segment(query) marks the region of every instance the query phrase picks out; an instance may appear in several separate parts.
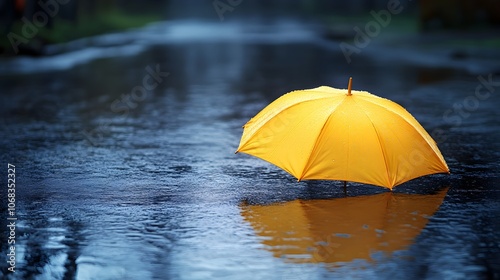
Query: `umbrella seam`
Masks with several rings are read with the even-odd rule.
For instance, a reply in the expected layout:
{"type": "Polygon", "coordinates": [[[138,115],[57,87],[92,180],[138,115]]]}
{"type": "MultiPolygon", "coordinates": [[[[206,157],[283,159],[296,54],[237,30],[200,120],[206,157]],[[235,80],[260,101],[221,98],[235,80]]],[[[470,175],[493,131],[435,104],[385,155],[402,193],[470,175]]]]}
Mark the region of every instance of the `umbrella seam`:
{"type": "MultiPolygon", "coordinates": [[[[444,158],[438,148],[437,145],[430,135],[427,137],[421,134],[419,129],[411,122],[409,122],[407,118],[404,116],[395,111],[376,103],[374,103],[370,101],[363,98],[360,98],[364,101],[368,102],[381,108],[391,112],[399,116],[412,126],[424,140],[434,152],[440,161],[449,169],[444,158]],[[434,146],[430,143],[429,142],[431,139],[434,143],[434,146]],[[437,150],[433,147],[435,146],[436,146],[437,150]]],[[[377,96],[378,97],[384,100],[386,100],[397,105],[407,112],[410,117],[419,125],[423,128],[424,131],[428,134],[428,133],[424,127],[418,122],[418,120],[402,106],[397,103],[392,101],[388,99],[377,96]]],[[[364,96],[359,96],[362,97],[364,96]]]]}
{"type": "MultiPolygon", "coordinates": [[[[284,166],[279,165],[268,160],[254,155],[250,154],[251,155],[266,161],[285,170],[287,172],[298,179],[300,182],[300,177],[296,175],[290,170],[284,166]]],[[[308,102],[317,101],[323,99],[330,98],[332,97],[326,97],[322,98],[312,99],[302,101],[294,104],[290,106],[283,109],[280,113],[285,111],[286,110],[296,106],[303,103],[308,102]]],[[[247,142],[248,143],[255,137],[260,128],[259,129],[255,131],[253,135],[251,136],[247,142]]],[[[270,157],[271,159],[275,152],[274,148],[269,154],[269,159],[270,157]]],[[[286,138],[287,137],[283,137],[282,139],[278,141],[278,147],[286,138]]],[[[302,122],[305,118],[300,121],[301,122],[296,122],[296,124],[302,122]]],[[[237,150],[239,151],[241,147],[245,146],[243,145],[237,150]]],[[[279,113],[273,117],[273,118],[277,116],[279,113]]],[[[269,122],[272,118],[268,120],[269,122]]],[[[263,124],[261,128],[264,126],[263,124]]],[[[241,152],[245,153],[244,151],[241,152]]]]}
{"type": "MultiPolygon", "coordinates": [[[[259,148],[253,146],[245,152],[244,148],[253,143],[256,138],[261,135],[263,130],[271,124],[276,124],[288,128],[295,128],[299,125],[304,127],[308,131],[306,119],[311,119],[311,115],[301,118],[286,116],[288,112],[298,106],[310,101],[312,102],[326,100],[337,101],[332,104],[337,103],[335,107],[330,110],[329,116],[319,111],[317,115],[326,121],[323,123],[316,123],[315,128],[318,124],[322,127],[315,129],[316,138],[312,139],[313,142],[307,145],[309,152],[301,168],[292,173],[293,170],[281,165],[285,164],[293,168],[289,161],[278,161],[281,168],[300,180],[307,174],[318,155],[317,153],[321,142],[325,135],[326,128],[331,122],[332,116],[347,99],[337,100],[336,98],[344,97],[343,89],[336,89],[329,95],[316,98],[307,95],[303,97],[295,94],[302,92],[307,91],[314,95],[316,91],[321,92],[322,87],[318,87],[310,90],[296,90],[284,95],[279,99],[290,94],[294,94],[300,101],[294,103],[292,99],[288,100],[284,100],[285,104],[272,106],[270,110],[262,109],[255,117],[250,119],[244,126],[249,133],[243,133],[248,135],[246,141],[241,143],[237,150],[262,159],[274,165],[277,165],[269,160],[251,154],[251,151],[259,148]],[[258,122],[251,120],[261,115],[258,122]],[[293,175],[300,172],[300,176],[293,175]],[[275,123],[281,121],[283,123],[275,123]]],[[[358,106],[365,107],[369,105],[383,109],[380,111],[393,116],[401,122],[405,124],[405,128],[415,132],[415,137],[419,143],[414,149],[428,149],[432,150],[434,155],[430,155],[429,161],[434,162],[433,172],[425,174],[449,173],[449,169],[436,143],[422,125],[402,106],[388,99],[366,92],[358,92],[361,94],[354,94],[353,99],[358,106]],[[375,97],[374,101],[367,97],[375,97]],[[394,104],[394,108],[386,107],[394,104]]],[[[383,141],[383,135],[378,130],[369,114],[362,109],[363,114],[367,117],[377,136],[380,150],[382,154],[385,166],[388,185],[382,187],[392,188],[403,183],[421,176],[414,172],[409,172],[416,176],[410,176],[400,183],[396,174],[400,174],[397,170],[392,179],[389,170],[388,160],[390,159],[386,145],[387,143],[383,141]]],[[[271,128],[269,137],[272,142],[280,145],[288,139],[291,134],[285,131],[278,132],[271,128]],[[282,137],[272,137],[277,133],[282,134],[282,137]]],[[[399,145],[404,144],[395,132],[396,127],[391,126],[387,126],[394,136],[399,145]]],[[[269,152],[265,157],[271,157],[277,153],[277,148],[272,146],[266,146],[269,152]]],[[[361,183],[379,185],[372,182],[359,182],[361,183]]],[[[347,160],[349,163],[349,145],[348,148],[347,160]]],[[[330,178],[330,180],[343,180],[330,178]]],[[[352,180],[354,183],[358,180],[352,180]]]]}
{"type": "MultiPolygon", "coordinates": [[[[373,121],[368,114],[366,114],[365,110],[362,110],[363,114],[367,117],[371,124],[376,134],[383,157],[388,181],[390,188],[394,187],[394,184],[392,178],[390,177],[387,160],[386,157],[386,153],[384,148],[382,144],[382,141],[379,134],[377,129],[375,126],[373,121]]],[[[360,106],[364,108],[364,106],[360,104],[353,99],[354,102],[360,106]]]]}
{"type": "MultiPolygon", "coordinates": [[[[255,134],[263,127],[272,119],[282,112],[294,106],[305,102],[318,100],[330,98],[341,97],[345,96],[345,93],[337,93],[331,93],[331,95],[319,98],[303,100],[299,102],[294,103],[290,106],[284,108],[277,113],[268,118],[266,122],[262,123],[248,139],[244,143],[240,142],[240,144],[236,151],[240,151],[241,148],[252,140],[255,134]]],[[[270,105],[287,96],[296,92],[300,93],[301,92],[312,92],[312,93],[316,92],[324,86],[321,86],[316,88],[303,90],[294,90],[281,96],[274,101],[270,104],[262,109],[252,118],[243,125],[244,129],[253,118],[255,118],[264,110],[270,105]]],[[[353,89],[352,93],[357,93],[357,96],[367,96],[365,95],[376,96],[366,91],[354,91],[353,89]]],[[[348,91],[345,89],[341,89],[338,91],[348,91]]],[[[330,89],[334,89],[335,88],[326,87],[330,89]]]]}
{"type": "Polygon", "coordinates": [[[315,151],[319,142],[318,139],[320,139],[324,132],[324,130],[327,124],[328,124],[331,117],[338,107],[344,103],[346,99],[344,98],[338,105],[333,108],[329,114],[327,119],[320,130],[316,138],[315,144],[312,147],[307,160],[301,173],[299,180],[301,180],[304,176],[307,170],[309,169],[311,162],[310,162],[312,155],[315,151]]]}
{"type": "MultiPolygon", "coordinates": [[[[276,146],[280,146],[282,142],[287,138],[285,137],[281,137],[283,138],[278,141],[278,145],[276,146]]],[[[295,124],[297,125],[296,126],[300,123],[307,119],[308,118],[304,118],[295,124]]],[[[273,149],[269,156],[272,157],[276,151],[273,149]]],[[[301,176],[296,176],[292,174],[294,176],[300,181],[302,179],[301,176]]],[[[319,99],[309,100],[310,101],[316,101],[325,98],[317,98],[319,99]]],[[[296,105],[297,104],[295,104],[291,106],[285,109],[285,110],[290,108],[296,105]]],[[[301,172],[302,174],[303,172],[303,167],[301,172]]],[[[311,112],[312,115],[315,112],[311,112]]],[[[305,102],[300,102],[303,103],[305,102]]]]}
{"type": "Polygon", "coordinates": [[[319,100],[323,99],[332,98],[330,95],[329,97],[325,97],[314,99],[305,100],[295,103],[294,103],[290,106],[286,107],[279,112],[273,116],[271,117],[258,128],[256,129],[254,133],[250,136],[249,137],[245,143],[240,143],[240,145],[238,149],[238,151],[251,141],[264,126],[266,126],[267,123],[273,119],[278,115],[286,110],[306,102],[310,102],[319,100]]]}
{"type": "MultiPolygon", "coordinates": [[[[438,158],[441,163],[441,160],[434,149],[433,149],[431,144],[428,143],[425,138],[414,125],[407,121],[407,119],[403,116],[394,111],[382,106],[378,104],[373,103],[368,100],[362,99],[364,102],[368,102],[370,104],[376,105],[379,107],[384,109],[389,112],[393,113],[397,116],[398,116],[405,121],[404,122],[409,124],[417,133],[426,144],[430,147],[432,151],[434,151],[433,155],[438,158]]],[[[409,179],[405,179],[405,180],[399,183],[396,181],[390,184],[394,187],[406,182],[419,177],[422,175],[418,175],[409,179]]],[[[393,133],[394,137],[395,136],[399,143],[402,143],[397,133],[393,133]]],[[[444,173],[448,173],[446,172],[435,172],[433,173],[427,173],[428,175],[433,174],[444,173]]],[[[388,127],[391,131],[392,131],[392,127],[388,127]]],[[[376,132],[377,134],[377,138],[378,136],[378,132],[376,132]]],[[[384,160],[385,158],[385,153],[384,155],[384,160]]],[[[397,179],[397,176],[394,177],[397,179]]],[[[447,167],[446,163],[445,166],[447,167]]],[[[372,124],[373,126],[373,121],[372,124]]],[[[380,143],[380,138],[379,141],[380,143]]],[[[386,165],[387,167],[387,162],[386,165]]]]}
{"type": "MultiPolygon", "coordinates": [[[[271,111],[265,114],[265,115],[259,118],[263,118],[268,120],[264,122],[259,126],[261,127],[257,128],[254,134],[262,127],[266,125],[269,120],[273,119],[275,116],[287,109],[298,104],[300,104],[304,102],[318,100],[325,98],[330,98],[333,96],[327,96],[319,98],[307,99],[306,99],[299,102],[296,102],[291,105],[287,107],[285,107],[278,111],[279,112],[273,115],[271,111]],[[269,117],[265,116],[269,115],[269,117]]],[[[290,94],[303,92],[305,91],[310,92],[314,92],[317,88],[313,89],[305,90],[295,90],[285,94],[281,96],[274,101],[263,108],[253,117],[243,125],[244,129],[250,122],[271,105],[277,102],[282,99],[290,96],[290,94]]],[[[246,144],[250,139],[249,139],[244,143],[246,144]]]]}

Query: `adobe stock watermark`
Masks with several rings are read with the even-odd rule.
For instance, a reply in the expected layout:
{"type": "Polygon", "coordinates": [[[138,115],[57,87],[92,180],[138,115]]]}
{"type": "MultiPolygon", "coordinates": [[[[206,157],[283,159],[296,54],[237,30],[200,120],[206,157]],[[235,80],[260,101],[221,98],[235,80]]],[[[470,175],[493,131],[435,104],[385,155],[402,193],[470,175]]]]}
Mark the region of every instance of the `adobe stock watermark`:
{"type": "Polygon", "coordinates": [[[214,9],[218,16],[220,20],[220,21],[224,21],[224,13],[229,12],[233,12],[235,8],[239,6],[243,1],[244,0],[214,0],[212,3],[214,9]]]}
{"type": "MultiPolygon", "coordinates": [[[[496,87],[500,87],[500,81],[493,81],[493,75],[489,74],[487,77],[479,76],[477,78],[480,83],[476,86],[474,94],[465,97],[462,101],[453,103],[452,109],[446,110],[443,114],[442,119],[444,123],[449,124],[456,128],[462,125],[464,120],[471,117],[473,112],[477,111],[480,107],[480,103],[489,99],[494,92],[496,87]]],[[[425,147],[429,144],[422,140],[421,142],[418,142],[417,148],[413,149],[411,152],[404,156],[400,155],[398,158],[401,164],[400,169],[404,172],[408,172],[418,167],[426,162],[425,155],[423,147],[425,147]]],[[[448,139],[443,129],[439,128],[434,128],[430,134],[435,141],[441,144],[445,143],[448,139]]]]}
{"type": "Polygon", "coordinates": [[[17,220],[16,213],[16,166],[8,162],[7,167],[7,188],[7,204],[8,208],[7,215],[7,223],[8,233],[6,237],[8,251],[7,255],[8,271],[15,273],[16,269],[16,224],[17,220]]]}
{"type": "Polygon", "coordinates": [[[34,38],[38,33],[40,28],[45,27],[49,22],[49,18],[53,18],[59,13],[60,9],[60,5],[64,5],[70,2],[70,0],[49,0],[45,1],[41,0],[37,2],[41,9],[33,14],[32,21],[25,17],[24,16],[21,20],[23,23],[21,30],[21,35],[17,34],[13,32],[8,33],[7,37],[16,55],[19,51],[19,45],[28,43],[30,39],[34,38]]]}
{"type": "MultiPolygon", "coordinates": [[[[136,109],[141,101],[142,102],[147,98],[149,93],[158,87],[170,74],[169,72],[161,72],[159,64],[157,64],[154,70],[151,66],[147,66],[144,70],[148,73],[142,78],[142,85],[134,86],[128,94],[122,94],[120,98],[115,99],[110,105],[110,110],[114,113],[120,114],[120,117],[127,118],[131,110],[136,109]]],[[[101,123],[95,128],[89,131],[85,130],[81,132],[84,136],[86,140],[90,142],[93,146],[97,146],[103,139],[104,135],[110,133],[109,123],[101,123]]]]}
{"type": "Polygon", "coordinates": [[[355,31],[355,35],[353,39],[353,45],[345,42],[341,42],[339,46],[348,64],[352,61],[351,57],[354,53],[359,54],[363,48],[367,47],[371,43],[372,39],[379,35],[383,28],[387,27],[390,23],[392,19],[392,15],[396,15],[402,12],[404,8],[401,4],[399,0],[390,0],[387,4],[387,9],[376,12],[375,10],[370,11],[370,14],[374,19],[366,23],[363,31],[360,27],[356,26],[352,29],[355,31]]]}
{"type": "MultiPolygon", "coordinates": [[[[494,92],[496,87],[500,87],[500,81],[493,81],[493,74],[490,73],[487,77],[479,76],[477,78],[479,82],[475,89],[474,94],[465,97],[462,101],[453,103],[452,109],[446,110],[443,114],[443,118],[444,122],[451,125],[455,128],[461,126],[464,120],[471,117],[472,113],[478,110],[481,102],[488,100],[494,92]]],[[[435,140],[444,143],[447,139],[442,129],[436,128],[431,133],[435,140]]]]}

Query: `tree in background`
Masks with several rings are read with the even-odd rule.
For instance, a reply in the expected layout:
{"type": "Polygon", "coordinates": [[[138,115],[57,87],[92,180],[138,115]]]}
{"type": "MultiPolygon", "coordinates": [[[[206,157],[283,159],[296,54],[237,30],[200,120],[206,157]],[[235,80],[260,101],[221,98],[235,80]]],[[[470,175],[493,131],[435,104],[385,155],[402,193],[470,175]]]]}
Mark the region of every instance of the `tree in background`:
{"type": "Polygon", "coordinates": [[[485,26],[500,25],[500,1],[496,0],[476,0],[472,1],[468,0],[419,0],[419,6],[420,10],[419,21],[421,30],[426,31],[434,29],[446,29],[467,28],[473,26],[485,26]]]}
{"type": "Polygon", "coordinates": [[[0,22],[3,26],[0,30],[0,53],[40,55],[45,44],[61,43],[80,38],[140,26],[152,21],[160,20],[165,1],[159,0],[128,1],[110,0],[0,0],[0,22]]]}

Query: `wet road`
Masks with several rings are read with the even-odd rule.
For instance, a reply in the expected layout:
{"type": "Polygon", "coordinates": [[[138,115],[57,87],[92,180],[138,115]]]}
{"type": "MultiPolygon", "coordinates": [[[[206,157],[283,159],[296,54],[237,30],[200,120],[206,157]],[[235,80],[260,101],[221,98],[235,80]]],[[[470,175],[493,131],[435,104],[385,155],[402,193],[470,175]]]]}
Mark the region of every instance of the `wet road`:
{"type": "MultiPolygon", "coordinates": [[[[7,163],[16,165],[16,274],[6,274],[7,262],[1,261],[2,273],[13,279],[325,279],[350,278],[375,279],[500,279],[500,233],[499,144],[500,122],[498,86],[483,87],[476,93],[483,80],[500,81],[493,73],[456,68],[428,66],[390,56],[384,60],[367,51],[348,64],[336,43],[324,41],[308,30],[285,24],[263,31],[238,27],[180,23],[152,26],[132,34],[113,35],[112,39],[127,43],[115,45],[106,43],[110,37],[74,52],[40,59],[24,58],[2,62],[0,79],[2,136],[0,140],[3,183],[7,181],[7,163]],[[290,262],[286,256],[277,257],[274,249],[244,215],[247,205],[271,205],[299,200],[346,198],[339,182],[297,182],[291,176],[271,165],[246,155],[234,155],[244,123],[272,100],[289,91],[325,85],[345,88],[349,75],[354,77],[353,89],[364,89],[402,104],[435,137],[452,173],[416,179],[396,188],[396,192],[432,196],[448,188],[447,193],[433,215],[421,216],[426,220],[407,244],[383,258],[375,250],[370,258],[337,263],[319,262],[290,262]]],[[[351,184],[347,196],[371,196],[385,191],[381,188],[351,184]]],[[[7,213],[6,188],[2,188],[1,213],[7,213]]],[[[2,236],[7,236],[7,214],[2,214],[2,236]]],[[[2,237],[2,256],[8,253],[7,244],[2,237]]],[[[299,234],[298,239],[308,239],[308,234],[299,234]]],[[[331,232],[350,239],[344,232],[331,232]]],[[[294,257],[312,258],[307,254],[294,257]]]]}

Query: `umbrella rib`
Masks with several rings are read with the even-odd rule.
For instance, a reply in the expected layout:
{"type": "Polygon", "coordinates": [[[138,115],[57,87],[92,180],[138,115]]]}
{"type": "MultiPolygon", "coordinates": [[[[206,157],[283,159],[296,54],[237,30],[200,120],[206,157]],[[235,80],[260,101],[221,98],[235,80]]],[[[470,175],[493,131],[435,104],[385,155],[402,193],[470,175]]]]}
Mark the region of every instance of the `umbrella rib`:
{"type": "MultiPolygon", "coordinates": [[[[407,112],[412,121],[410,121],[403,115],[402,115],[395,111],[376,103],[370,101],[363,98],[360,98],[364,101],[368,102],[381,108],[397,115],[403,119],[409,124],[417,131],[419,131],[419,127],[416,127],[413,122],[414,121],[426,131],[421,124],[417,121],[415,117],[408,112],[405,108],[400,105],[396,103],[395,104],[402,108],[403,110],[407,112]]],[[[442,162],[444,162],[445,166],[446,166],[446,164],[444,160],[444,156],[442,159],[439,155],[441,154],[440,151],[435,149],[432,142],[431,144],[429,141],[435,142],[433,139],[425,136],[420,133],[418,133],[435,153],[442,162]]],[[[380,97],[383,100],[390,101],[388,102],[394,103],[394,102],[388,99],[387,99],[380,97]]]]}
{"type": "MultiPolygon", "coordinates": [[[[389,186],[392,188],[394,184],[394,182],[392,182],[392,178],[390,176],[389,169],[387,161],[386,154],[385,150],[382,144],[382,139],[381,139],[377,129],[369,115],[368,114],[367,115],[365,110],[362,110],[363,114],[367,117],[371,124],[377,136],[378,142],[383,156],[386,172],[388,182],[388,186],[389,186]]],[[[364,106],[354,100],[353,101],[359,106],[364,107],[364,106]]]]}
{"type": "MultiPolygon", "coordinates": [[[[264,122],[262,122],[261,127],[265,125],[268,121],[272,119],[277,115],[285,110],[286,110],[296,105],[299,105],[305,102],[319,100],[324,99],[331,98],[334,96],[322,96],[324,97],[306,99],[296,102],[293,103],[288,106],[284,107],[279,110],[274,110],[279,112],[275,113],[266,113],[267,117],[262,116],[261,118],[265,118],[267,120],[264,122]]],[[[260,111],[254,118],[255,118],[269,107],[269,106],[283,98],[288,96],[289,95],[293,95],[294,93],[298,93],[302,92],[300,90],[296,90],[288,93],[282,96],[260,111]]],[[[252,117],[244,126],[244,127],[253,119],[252,117]]],[[[312,89],[307,91],[312,91],[313,93],[312,89]]],[[[342,96],[338,96],[336,97],[340,97],[342,96]]]]}
{"type": "Polygon", "coordinates": [[[300,180],[302,179],[306,172],[309,168],[311,164],[311,159],[317,148],[320,139],[324,133],[325,128],[329,122],[336,109],[345,102],[345,97],[343,101],[336,105],[331,111],[326,121],[325,121],[316,138],[315,144],[313,146],[309,154],[309,156],[304,167],[300,176],[299,179],[300,180]]]}
{"type": "MultiPolygon", "coordinates": [[[[367,102],[371,104],[376,105],[381,108],[398,116],[402,119],[407,123],[412,126],[417,133],[426,145],[428,145],[434,153],[431,155],[438,158],[440,162],[443,162],[436,151],[434,149],[432,144],[431,144],[427,141],[425,136],[421,134],[417,128],[403,116],[394,111],[390,109],[375,103],[363,99],[362,98],[363,102],[367,102]]],[[[403,183],[421,176],[422,175],[416,175],[410,177],[402,182],[394,181],[396,182],[390,184],[394,187],[403,183]]],[[[400,144],[402,143],[397,133],[393,133],[393,134],[400,144]]],[[[434,172],[432,173],[427,173],[430,174],[445,173],[447,172],[434,172]]],[[[447,166],[445,162],[444,161],[444,165],[447,166]]],[[[377,137],[379,136],[377,131],[377,137]]],[[[385,153],[384,155],[384,160],[385,158],[385,153]]],[[[373,121],[372,124],[373,126],[373,121]]],[[[380,143],[380,138],[379,141],[380,143]]],[[[387,162],[386,165],[387,167],[387,162]]]]}
{"type": "Polygon", "coordinates": [[[323,99],[326,99],[334,97],[341,97],[339,96],[325,96],[327,97],[322,97],[320,98],[303,100],[299,102],[294,103],[289,106],[282,109],[282,110],[275,114],[270,117],[257,128],[255,130],[252,135],[251,134],[245,142],[246,143],[240,143],[240,145],[238,149],[238,151],[242,148],[254,138],[262,128],[266,126],[267,123],[273,119],[278,115],[286,110],[288,110],[291,108],[299,105],[306,102],[311,102],[323,99]]]}
{"type": "MultiPolygon", "coordinates": [[[[295,177],[300,181],[301,177],[297,174],[291,170],[286,167],[287,166],[280,165],[268,159],[262,157],[256,156],[257,157],[283,169],[290,174],[295,177]]],[[[283,109],[280,113],[293,107],[297,106],[302,103],[309,102],[317,101],[323,99],[331,98],[331,96],[329,97],[325,97],[314,99],[304,100],[300,102],[292,104],[292,105],[283,109]]],[[[251,136],[249,136],[248,140],[238,148],[238,152],[239,151],[248,143],[250,143],[253,138],[256,137],[260,129],[266,125],[263,125],[257,129],[251,136]]],[[[284,135],[280,140],[275,140],[278,141],[278,142],[276,146],[280,146],[281,144],[286,138],[284,135]]],[[[268,158],[272,158],[272,156],[275,152],[275,148],[273,150],[269,152],[269,154],[268,158]]],[[[274,117],[269,119],[266,123],[268,122],[279,114],[279,113],[275,115],[274,116],[274,117]]],[[[304,119],[294,123],[296,124],[296,125],[304,120],[304,119]]],[[[245,151],[241,151],[244,152],[245,154],[245,151]]],[[[252,155],[251,153],[248,154],[252,155]]]]}
{"type": "MultiPolygon", "coordinates": [[[[296,176],[299,181],[301,180],[304,172],[304,168],[303,168],[300,176],[296,176]]],[[[284,137],[280,140],[279,141],[279,145],[276,146],[280,146],[282,141],[284,141],[286,137],[284,137]]],[[[320,99],[308,100],[311,101],[316,101],[325,98],[318,98],[320,99]]],[[[275,150],[273,150],[270,154],[270,156],[274,154],[275,152],[275,150]]],[[[303,118],[299,123],[305,120],[307,118],[303,118]]],[[[287,108],[287,109],[296,105],[295,103],[294,105],[287,108]]],[[[291,174],[295,176],[292,172],[288,172],[291,174]]],[[[307,161],[305,165],[304,167],[307,166],[307,161]]],[[[317,142],[316,142],[314,146],[315,146],[317,142]]],[[[309,162],[309,157],[308,160],[309,162]]],[[[323,130],[323,127],[322,128],[323,130]]]]}
{"type": "MultiPolygon", "coordinates": [[[[352,91],[354,94],[345,94],[346,90],[322,86],[314,89],[293,91],[282,96],[263,109],[243,126],[244,130],[237,152],[243,152],[260,158],[283,169],[298,179],[320,179],[330,170],[331,166],[326,163],[317,169],[314,165],[318,160],[328,157],[322,155],[323,148],[328,148],[329,144],[326,140],[330,139],[336,144],[337,135],[328,136],[328,130],[340,128],[336,133],[347,134],[347,147],[343,143],[342,158],[348,161],[341,166],[348,172],[350,159],[349,131],[352,126],[348,119],[342,119],[347,123],[338,128],[332,115],[338,116],[338,107],[345,103],[347,95],[361,111],[359,117],[365,115],[370,124],[364,120],[364,127],[371,143],[377,140],[382,156],[378,154],[376,147],[372,147],[370,153],[375,157],[373,165],[379,175],[373,174],[365,178],[368,182],[360,183],[379,185],[391,189],[400,184],[420,176],[437,173],[449,173],[449,168],[435,141],[420,123],[402,106],[388,99],[363,91],[352,91]],[[418,168],[414,162],[411,166],[396,163],[406,160],[399,158],[412,156],[414,151],[420,152],[425,151],[426,155],[418,155],[428,165],[418,168]],[[281,146],[288,139],[302,143],[299,155],[294,157],[290,156],[288,146],[281,146]],[[317,110],[315,102],[324,103],[324,99],[334,103],[326,104],[321,104],[321,111],[317,110]],[[315,137],[300,136],[302,132],[312,133],[315,137]],[[383,178],[382,159],[385,165],[386,177],[383,178]],[[307,110],[294,107],[305,104],[307,110]],[[386,117],[391,119],[388,124],[384,125],[386,117]],[[375,114],[363,109],[372,108],[375,114]],[[296,138],[290,131],[294,131],[299,134],[296,138]],[[278,154],[283,157],[272,158],[278,154]],[[373,130],[368,129],[371,123],[373,130]],[[259,142],[264,140],[268,142],[259,142]]],[[[327,176],[329,180],[343,180],[327,176]]],[[[359,137],[364,137],[362,131],[359,137]]]]}

